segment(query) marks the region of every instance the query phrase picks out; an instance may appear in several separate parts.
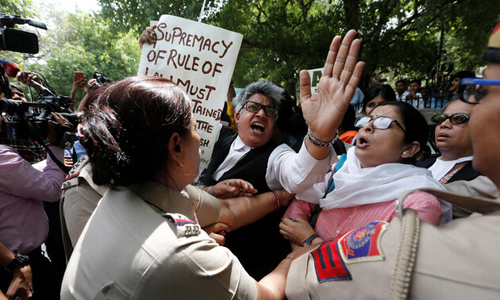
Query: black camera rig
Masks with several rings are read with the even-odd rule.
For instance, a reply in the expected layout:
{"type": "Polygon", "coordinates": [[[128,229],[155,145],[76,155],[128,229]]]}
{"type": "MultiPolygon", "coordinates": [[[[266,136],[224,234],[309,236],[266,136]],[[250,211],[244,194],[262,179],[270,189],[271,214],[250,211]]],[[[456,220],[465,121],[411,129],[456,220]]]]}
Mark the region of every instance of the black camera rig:
{"type": "Polygon", "coordinates": [[[24,31],[13,29],[15,24],[25,24],[46,30],[47,28],[44,23],[17,16],[7,16],[3,14],[0,14],[0,49],[19,52],[35,54],[39,52],[38,41],[37,35],[24,31]]]}
{"type": "Polygon", "coordinates": [[[76,115],[71,113],[68,108],[70,98],[63,96],[43,96],[38,102],[25,102],[17,100],[4,99],[0,100],[0,113],[2,113],[2,126],[1,130],[5,132],[8,140],[21,141],[41,141],[47,136],[48,130],[48,121],[53,120],[51,112],[58,112],[70,122],[65,126],[60,126],[55,122],[56,135],[60,141],[60,148],[70,149],[77,138],[76,135],[76,128],[78,124],[78,119],[76,115]]]}
{"type": "Polygon", "coordinates": [[[109,83],[112,83],[113,81],[113,80],[106,77],[102,74],[96,71],[94,72],[93,73],[93,77],[96,81],[97,86],[103,86],[109,83]]]}

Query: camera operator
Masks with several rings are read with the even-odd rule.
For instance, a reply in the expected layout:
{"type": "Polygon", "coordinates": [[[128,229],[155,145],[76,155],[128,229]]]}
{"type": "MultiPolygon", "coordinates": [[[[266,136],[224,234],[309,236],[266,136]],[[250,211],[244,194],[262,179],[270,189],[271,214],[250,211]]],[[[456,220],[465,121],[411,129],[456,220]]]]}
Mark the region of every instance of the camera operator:
{"type": "MultiPolygon", "coordinates": [[[[17,79],[22,83],[35,88],[39,95],[38,100],[33,103],[34,107],[30,107],[28,111],[23,113],[31,115],[33,112],[33,117],[40,117],[43,113],[34,106],[44,103],[44,109],[51,107],[52,111],[69,113],[72,106],[71,99],[63,96],[57,97],[43,77],[33,72],[22,71],[17,73],[17,79]]],[[[48,255],[60,278],[64,275],[66,263],[64,248],[62,241],[62,234],[60,224],[60,215],[59,202],[44,202],[43,205],[49,221],[49,231],[46,240],[44,241],[48,255]]],[[[3,144],[13,148],[24,158],[33,163],[46,159],[47,155],[46,151],[38,141],[37,134],[29,133],[29,139],[19,138],[21,131],[16,131],[17,137],[13,139],[7,139],[8,134],[0,132],[0,139],[5,140],[3,144]]],[[[10,85],[13,97],[15,93],[12,85],[10,85]]],[[[23,99],[17,98],[26,102],[24,96],[23,99]]]]}
{"type": "MultiPolygon", "coordinates": [[[[6,133],[0,131],[0,144],[4,145],[9,146],[18,152],[24,159],[33,164],[41,161],[46,159],[46,152],[44,148],[38,142],[34,141],[26,141],[8,140],[6,133]]],[[[7,83],[0,86],[0,99],[8,99],[7,94],[10,94],[10,99],[15,100],[19,100],[27,103],[24,93],[21,88],[15,85],[7,83]]]]}
{"type": "MultiPolygon", "coordinates": [[[[49,232],[45,241],[44,241],[48,255],[58,274],[62,279],[66,266],[66,262],[63,243],[62,242],[62,234],[60,226],[60,221],[59,202],[44,202],[43,205],[49,221],[49,232]]],[[[42,144],[38,141],[37,134],[31,133],[29,135],[29,139],[23,138],[18,138],[22,135],[19,127],[15,130],[19,137],[12,140],[12,136],[9,140],[8,128],[4,127],[2,132],[0,129],[0,144],[11,147],[15,150],[25,159],[32,164],[47,159],[47,152],[42,144]]],[[[41,100],[43,101],[52,102],[56,102],[51,100],[41,100]]],[[[24,96],[21,100],[25,101],[24,96]]],[[[13,94],[16,89],[13,88],[13,94]]],[[[7,124],[2,124],[3,126],[7,124]]]]}
{"type": "MultiPolygon", "coordinates": [[[[43,201],[50,202],[57,202],[61,194],[61,186],[66,173],[60,169],[52,157],[48,157],[46,161],[33,165],[25,160],[12,148],[4,145],[0,145],[0,167],[2,171],[0,175],[0,216],[0,241],[13,252],[28,255],[33,275],[33,299],[59,299],[60,279],[51,263],[43,254],[41,248],[42,243],[46,240],[49,228],[47,217],[43,205],[43,201]]],[[[48,120],[48,137],[49,148],[53,153],[55,158],[62,162],[64,150],[58,146],[60,141],[56,135],[54,121],[48,120]]],[[[5,293],[12,278],[12,274],[0,267],[0,287],[5,293]]],[[[60,126],[68,125],[69,121],[57,113],[52,113],[52,117],[60,126]]]]}

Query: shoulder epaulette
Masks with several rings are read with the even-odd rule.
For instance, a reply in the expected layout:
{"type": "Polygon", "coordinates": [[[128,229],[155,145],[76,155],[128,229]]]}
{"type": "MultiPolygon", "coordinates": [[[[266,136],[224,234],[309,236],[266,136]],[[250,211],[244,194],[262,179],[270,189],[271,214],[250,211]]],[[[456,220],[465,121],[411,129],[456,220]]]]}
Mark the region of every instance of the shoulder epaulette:
{"type": "Polygon", "coordinates": [[[83,156],[80,160],[75,163],[72,168],[69,172],[67,176],[64,180],[62,185],[62,189],[64,189],[78,185],[78,178],[83,167],[87,164],[88,160],[88,156],[83,156]]]}
{"type": "Polygon", "coordinates": [[[182,237],[186,237],[197,236],[201,233],[201,229],[200,225],[196,222],[180,214],[172,213],[165,213],[161,215],[170,222],[175,224],[177,229],[176,234],[178,238],[182,237]]]}

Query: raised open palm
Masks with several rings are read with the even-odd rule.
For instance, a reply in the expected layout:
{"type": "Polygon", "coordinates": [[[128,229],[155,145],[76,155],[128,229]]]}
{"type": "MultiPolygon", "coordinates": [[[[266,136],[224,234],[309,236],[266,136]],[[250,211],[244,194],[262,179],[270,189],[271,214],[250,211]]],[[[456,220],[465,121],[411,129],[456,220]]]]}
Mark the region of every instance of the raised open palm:
{"type": "Polygon", "coordinates": [[[322,76],[317,89],[313,95],[311,91],[310,77],[308,71],[301,71],[300,76],[300,98],[303,115],[313,136],[323,141],[330,141],[335,135],[336,130],[340,124],[347,108],[354,94],[362,73],[364,66],[364,62],[357,62],[357,58],[360,47],[360,41],[353,38],[357,35],[355,30],[350,30],[346,35],[341,43],[341,37],[337,36],[332,40],[322,76]]]}

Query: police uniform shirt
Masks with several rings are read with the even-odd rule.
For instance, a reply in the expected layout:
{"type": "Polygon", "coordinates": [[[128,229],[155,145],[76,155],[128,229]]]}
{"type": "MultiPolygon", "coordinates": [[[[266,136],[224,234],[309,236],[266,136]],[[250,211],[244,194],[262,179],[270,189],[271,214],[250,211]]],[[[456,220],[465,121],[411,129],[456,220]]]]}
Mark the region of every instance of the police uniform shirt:
{"type": "Polygon", "coordinates": [[[220,201],[198,191],[199,201],[193,201],[190,197],[197,194],[196,188],[191,186],[186,188],[195,190],[179,193],[157,183],[148,182],[140,185],[106,192],[84,230],[76,246],[65,273],[61,293],[61,299],[256,299],[257,293],[255,282],[242,267],[236,257],[226,248],[219,246],[199,226],[193,211],[197,211],[198,220],[206,224],[214,221],[219,217],[220,201]]]}
{"type": "Polygon", "coordinates": [[[95,184],[92,179],[92,174],[91,165],[88,156],[85,155],[75,164],[65,179],[62,185],[61,206],[61,219],[63,227],[63,232],[68,234],[63,234],[63,238],[70,249],[65,248],[68,259],[70,253],[75,245],[82,231],[91,215],[95,209],[99,201],[107,190],[107,186],[100,186],[95,184]]]}
{"type": "MultiPolygon", "coordinates": [[[[394,218],[390,223],[376,221],[348,233],[334,241],[328,241],[310,252],[294,260],[288,274],[286,292],[288,300],[323,299],[404,299],[399,295],[406,294],[408,299],[500,299],[500,261],[497,253],[500,246],[500,204],[491,201],[460,196],[461,201],[454,204],[468,207],[472,211],[478,211],[485,214],[475,213],[469,217],[458,219],[440,226],[436,226],[420,221],[413,210],[406,210],[403,217],[394,218]],[[416,238],[409,243],[403,242],[403,233],[408,237],[411,232],[416,238]],[[415,253],[414,266],[406,256],[402,254],[415,253]]],[[[458,196],[441,191],[433,191],[435,195],[450,202],[458,196]]]]}

